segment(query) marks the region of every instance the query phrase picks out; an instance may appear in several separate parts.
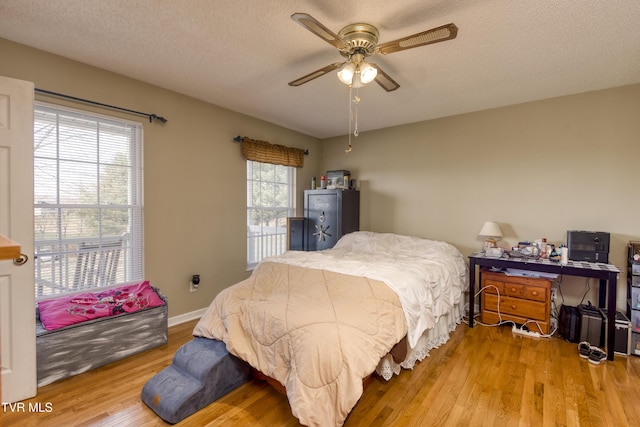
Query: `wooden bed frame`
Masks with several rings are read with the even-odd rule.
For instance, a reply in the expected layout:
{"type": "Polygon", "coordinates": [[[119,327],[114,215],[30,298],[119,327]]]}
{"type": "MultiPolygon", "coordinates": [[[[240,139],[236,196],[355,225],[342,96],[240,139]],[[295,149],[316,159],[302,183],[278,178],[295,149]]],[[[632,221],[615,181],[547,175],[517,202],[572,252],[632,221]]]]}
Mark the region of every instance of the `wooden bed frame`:
{"type": "MultiPolygon", "coordinates": [[[[251,367],[251,373],[254,379],[265,381],[272,386],[275,390],[284,395],[286,395],[286,387],[284,386],[278,381],[251,367]]],[[[407,339],[406,336],[391,349],[390,353],[396,363],[401,363],[406,358],[407,352],[407,339]]],[[[373,373],[363,379],[363,390],[371,383],[373,373]]]]}

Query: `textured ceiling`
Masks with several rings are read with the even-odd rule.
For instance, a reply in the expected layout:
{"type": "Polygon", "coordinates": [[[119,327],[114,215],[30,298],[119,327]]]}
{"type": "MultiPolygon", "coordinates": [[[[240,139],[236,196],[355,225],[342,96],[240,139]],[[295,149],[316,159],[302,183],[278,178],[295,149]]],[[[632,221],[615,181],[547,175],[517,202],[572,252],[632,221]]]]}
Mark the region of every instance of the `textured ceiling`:
{"type": "Polygon", "coordinates": [[[389,94],[373,82],[360,90],[359,130],[364,131],[463,113],[640,82],[640,1],[636,0],[491,0],[359,0],[284,0],[276,1],[254,0],[0,0],[0,37],[5,38],[140,80],[320,138],[347,134],[348,130],[349,89],[331,73],[299,87],[289,87],[286,83],[331,63],[344,60],[334,48],[289,18],[292,13],[305,11],[336,33],[345,25],[362,21],[377,26],[383,43],[451,22],[459,27],[457,39],[378,57],[373,60],[402,86],[389,94]]]}

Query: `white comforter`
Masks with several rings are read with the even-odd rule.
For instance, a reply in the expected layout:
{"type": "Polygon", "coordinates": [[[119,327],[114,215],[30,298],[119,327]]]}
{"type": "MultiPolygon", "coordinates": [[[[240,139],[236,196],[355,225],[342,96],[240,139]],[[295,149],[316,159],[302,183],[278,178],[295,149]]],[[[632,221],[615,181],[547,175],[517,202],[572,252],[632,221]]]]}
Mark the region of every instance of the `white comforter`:
{"type": "Polygon", "coordinates": [[[322,269],[340,273],[366,277],[384,282],[398,295],[404,311],[408,327],[408,345],[413,348],[424,331],[434,327],[438,319],[452,309],[453,305],[461,302],[464,292],[468,287],[468,267],[462,254],[452,245],[446,242],[423,239],[418,237],[361,231],[344,235],[332,249],[318,252],[306,252],[290,251],[278,256],[268,258],[264,261],[276,262],[305,267],[322,269]]]}

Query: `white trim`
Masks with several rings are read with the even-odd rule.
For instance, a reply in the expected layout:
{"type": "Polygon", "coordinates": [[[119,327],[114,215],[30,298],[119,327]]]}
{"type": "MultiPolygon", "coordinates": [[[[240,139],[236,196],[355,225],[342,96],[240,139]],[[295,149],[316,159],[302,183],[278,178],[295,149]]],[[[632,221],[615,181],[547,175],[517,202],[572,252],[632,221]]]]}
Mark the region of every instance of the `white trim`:
{"type": "Polygon", "coordinates": [[[174,326],[196,319],[200,318],[206,312],[207,308],[202,309],[198,310],[172,317],[168,318],[168,327],[174,326]]]}

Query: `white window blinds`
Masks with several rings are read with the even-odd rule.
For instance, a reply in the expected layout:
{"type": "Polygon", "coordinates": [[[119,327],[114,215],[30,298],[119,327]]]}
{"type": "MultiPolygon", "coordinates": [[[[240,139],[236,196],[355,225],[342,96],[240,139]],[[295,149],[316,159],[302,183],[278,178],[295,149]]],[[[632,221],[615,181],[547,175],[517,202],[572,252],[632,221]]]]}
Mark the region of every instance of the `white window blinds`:
{"type": "Polygon", "coordinates": [[[121,284],[143,279],[143,235],[142,126],[137,123],[39,103],[35,107],[34,129],[34,199],[36,298],[48,297],[52,295],[121,284]]]}

